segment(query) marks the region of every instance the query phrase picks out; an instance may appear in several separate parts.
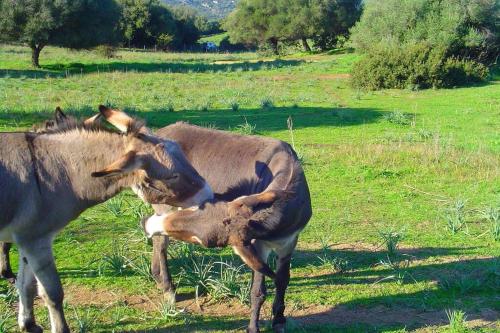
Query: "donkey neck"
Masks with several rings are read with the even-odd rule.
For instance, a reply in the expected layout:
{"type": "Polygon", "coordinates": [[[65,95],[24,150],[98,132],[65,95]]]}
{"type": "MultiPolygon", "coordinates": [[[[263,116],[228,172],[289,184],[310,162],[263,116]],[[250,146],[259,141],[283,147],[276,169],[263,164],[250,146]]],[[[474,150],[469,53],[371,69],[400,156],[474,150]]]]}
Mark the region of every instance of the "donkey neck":
{"type": "Polygon", "coordinates": [[[94,131],[75,129],[66,132],[40,135],[34,141],[36,163],[39,168],[39,175],[42,188],[50,192],[56,192],[60,190],[69,191],[68,195],[74,195],[83,205],[94,204],[105,201],[116,194],[125,187],[133,186],[136,176],[132,174],[117,177],[103,178],[92,178],[90,173],[101,170],[121,157],[126,152],[129,141],[127,137],[119,134],[101,131],[94,131]]]}

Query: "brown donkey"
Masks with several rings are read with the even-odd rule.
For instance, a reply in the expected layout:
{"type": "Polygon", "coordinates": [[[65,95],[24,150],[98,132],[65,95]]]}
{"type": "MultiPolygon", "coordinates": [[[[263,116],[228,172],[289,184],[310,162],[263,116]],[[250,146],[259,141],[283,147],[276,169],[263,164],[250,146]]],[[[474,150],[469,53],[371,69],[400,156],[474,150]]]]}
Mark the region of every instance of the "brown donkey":
{"type": "Polygon", "coordinates": [[[102,117],[129,133],[124,135],[100,129],[83,126],[71,126],[54,132],[38,134],[30,133],[0,133],[0,222],[0,241],[17,243],[20,255],[18,279],[16,283],[20,296],[18,322],[21,329],[30,332],[43,331],[35,322],[33,307],[36,285],[49,310],[52,333],[69,332],[63,311],[63,292],[52,254],[52,241],[57,232],[86,209],[108,199],[127,187],[134,187],[149,195],[145,199],[152,203],[164,203],[179,205],[199,200],[199,204],[212,196],[204,180],[189,163],[178,146],[174,142],[153,137],[144,126],[122,113],[100,106],[102,117]]]}
{"type": "MultiPolygon", "coordinates": [[[[247,332],[259,332],[258,325],[260,310],[266,295],[264,275],[274,278],[276,293],[273,305],[273,327],[276,332],[282,332],[285,326],[284,307],[284,299],[290,276],[290,261],[297,242],[298,235],[308,222],[312,214],[309,190],[303,170],[293,149],[286,143],[275,139],[252,136],[242,136],[221,131],[202,128],[180,123],[161,128],[155,133],[160,137],[175,140],[181,147],[189,161],[211,186],[216,199],[203,205],[173,213],[164,205],[153,205],[157,214],[144,222],[147,234],[161,234],[210,247],[232,246],[247,264],[254,269],[251,294],[251,318],[247,332]],[[272,250],[277,254],[277,270],[275,275],[264,263],[272,250]]],[[[155,235],[152,269],[156,279],[167,292],[172,292],[173,288],[169,274],[164,248],[169,240],[155,235]]]]}

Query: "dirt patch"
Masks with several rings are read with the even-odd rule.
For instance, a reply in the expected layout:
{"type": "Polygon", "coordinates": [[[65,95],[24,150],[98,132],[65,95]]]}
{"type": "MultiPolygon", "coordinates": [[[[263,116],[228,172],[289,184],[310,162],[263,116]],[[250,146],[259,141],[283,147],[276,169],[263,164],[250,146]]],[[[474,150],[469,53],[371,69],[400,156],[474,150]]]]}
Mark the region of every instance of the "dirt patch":
{"type": "MultiPolygon", "coordinates": [[[[101,306],[104,305],[111,305],[119,303],[136,308],[143,309],[145,310],[151,308],[154,304],[154,300],[148,295],[135,295],[125,294],[118,291],[115,291],[102,288],[90,287],[78,285],[69,285],[64,287],[65,291],[65,297],[70,304],[86,306],[97,305],[101,306]]],[[[158,296],[158,302],[160,299],[158,296]]]]}
{"type": "MultiPolygon", "coordinates": [[[[340,74],[326,74],[314,75],[306,78],[310,79],[325,80],[330,80],[347,79],[351,77],[351,75],[342,73],[340,74]]],[[[275,75],[270,78],[274,81],[285,81],[297,79],[296,75],[275,75]]]]}
{"type": "Polygon", "coordinates": [[[329,80],[344,79],[348,79],[352,76],[350,74],[344,73],[340,73],[338,74],[322,74],[317,76],[318,79],[323,80],[329,80]]]}

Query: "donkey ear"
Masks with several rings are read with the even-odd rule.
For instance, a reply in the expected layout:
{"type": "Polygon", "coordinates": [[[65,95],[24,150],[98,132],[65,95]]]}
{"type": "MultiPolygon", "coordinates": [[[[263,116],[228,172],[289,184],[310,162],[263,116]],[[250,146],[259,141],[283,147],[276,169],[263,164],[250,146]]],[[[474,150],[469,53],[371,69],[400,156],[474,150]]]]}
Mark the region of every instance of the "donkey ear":
{"type": "Polygon", "coordinates": [[[103,105],[99,105],[99,110],[101,115],[111,124],[121,131],[121,132],[126,133],[131,126],[134,122],[134,119],[123,112],[119,110],[115,110],[107,107],[103,105]]]}
{"type": "Polygon", "coordinates": [[[102,116],[99,112],[99,114],[93,116],[83,121],[84,125],[88,126],[93,124],[96,123],[102,118],[102,116]]]}
{"type": "Polygon", "coordinates": [[[248,265],[252,269],[265,275],[272,279],[276,278],[275,277],[275,273],[273,271],[259,256],[253,245],[249,245],[245,246],[244,245],[238,246],[233,246],[233,249],[236,254],[240,256],[244,263],[248,265]]]}
{"type": "Polygon", "coordinates": [[[54,116],[55,118],[56,123],[59,125],[67,121],[67,117],[59,106],[57,107],[56,107],[54,116]]]}
{"type": "Polygon", "coordinates": [[[137,155],[136,151],[130,151],[122,157],[101,171],[91,173],[91,176],[96,178],[117,175],[125,173],[129,173],[139,169],[143,168],[145,163],[141,157],[137,155]]]}
{"type": "Polygon", "coordinates": [[[279,197],[278,192],[272,191],[266,191],[259,194],[242,197],[230,202],[228,206],[228,210],[229,216],[242,216],[248,218],[253,214],[255,208],[259,205],[269,205],[274,203],[279,197]]]}

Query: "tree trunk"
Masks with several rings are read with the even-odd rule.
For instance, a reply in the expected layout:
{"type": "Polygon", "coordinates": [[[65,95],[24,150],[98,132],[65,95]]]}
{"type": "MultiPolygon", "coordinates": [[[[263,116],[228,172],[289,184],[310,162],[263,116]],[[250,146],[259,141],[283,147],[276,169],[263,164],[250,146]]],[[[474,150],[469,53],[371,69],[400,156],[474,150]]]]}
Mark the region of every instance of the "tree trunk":
{"type": "Polygon", "coordinates": [[[307,38],[302,38],[301,40],[305,51],[307,52],[311,52],[312,51],[308,43],[307,38]]]}
{"type": "Polygon", "coordinates": [[[275,38],[271,38],[269,41],[271,45],[273,52],[275,55],[279,55],[278,43],[278,39],[275,38]]]}
{"type": "Polygon", "coordinates": [[[32,51],[32,65],[37,68],[40,68],[39,61],[39,57],[41,52],[43,48],[43,45],[36,45],[31,47],[32,51]]]}

